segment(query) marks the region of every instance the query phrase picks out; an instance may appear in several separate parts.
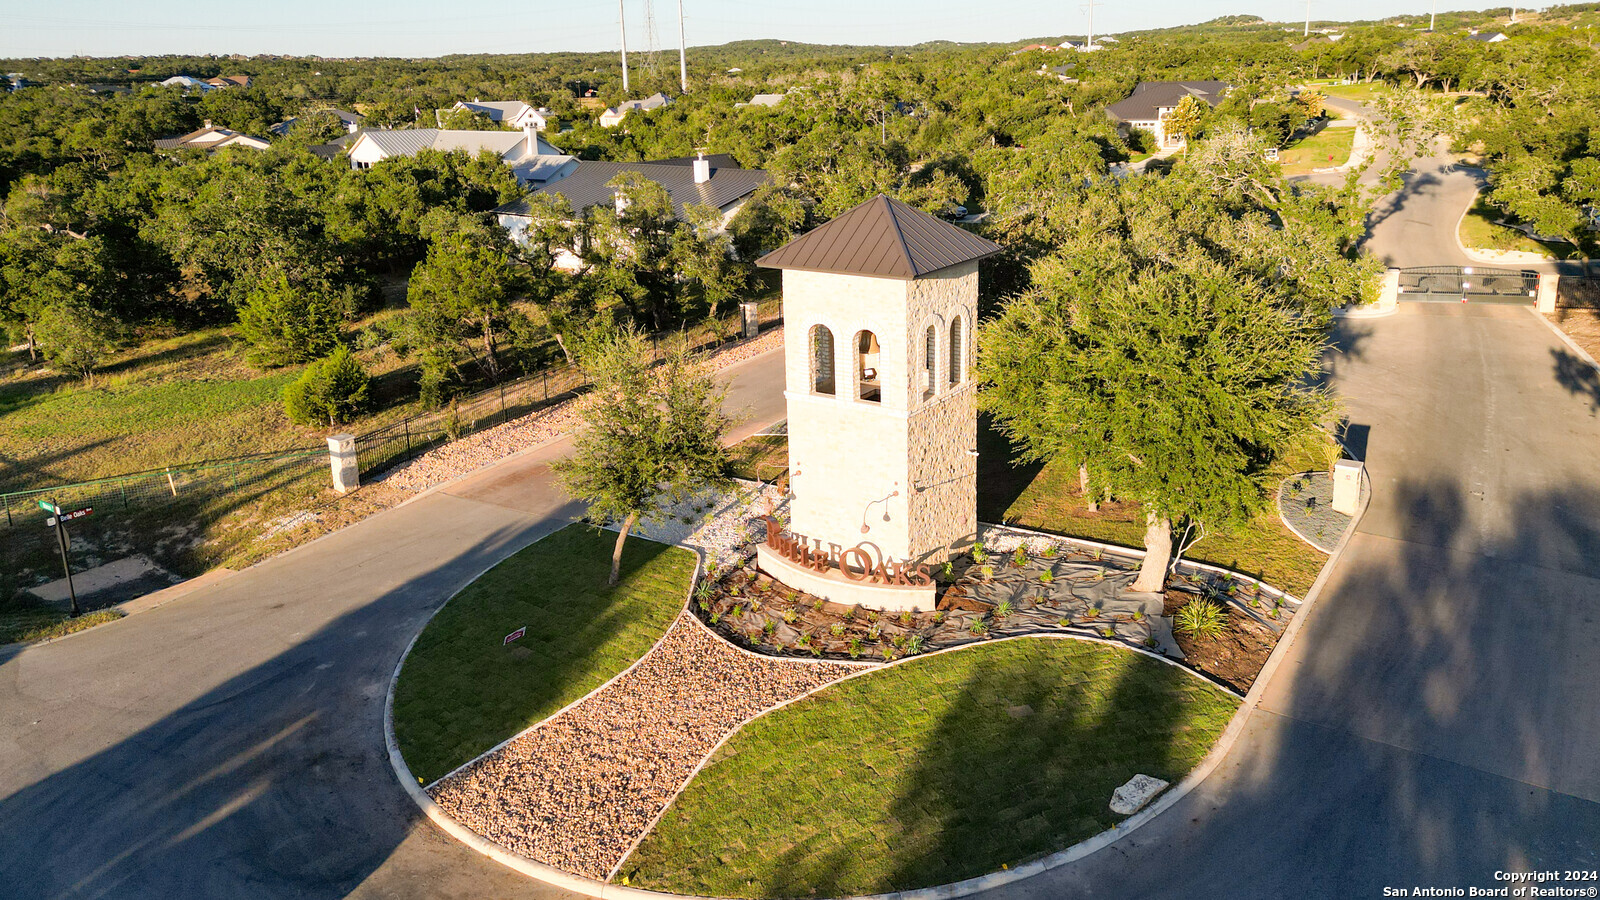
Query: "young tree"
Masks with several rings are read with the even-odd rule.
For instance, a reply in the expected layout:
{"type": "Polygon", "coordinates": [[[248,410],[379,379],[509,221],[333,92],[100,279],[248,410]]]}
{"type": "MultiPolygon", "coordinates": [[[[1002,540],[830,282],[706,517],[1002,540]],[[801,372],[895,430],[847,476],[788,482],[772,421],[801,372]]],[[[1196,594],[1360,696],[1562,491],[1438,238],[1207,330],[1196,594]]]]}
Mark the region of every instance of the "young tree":
{"type": "MultiPolygon", "coordinates": [[[[114,349],[119,333],[116,323],[108,316],[94,309],[82,299],[63,292],[61,296],[42,304],[32,332],[47,359],[58,368],[72,372],[87,380],[108,354],[114,349]]],[[[52,272],[51,277],[57,277],[60,273],[52,272]]]]}
{"type": "Polygon", "coordinates": [[[1215,525],[1244,520],[1262,504],[1264,474],[1296,438],[1316,425],[1329,407],[1322,394],[1306,386],[1318,366],[1324,334],[1313,322],[1281,304],[1258,283],[1192,251],[1161,262],[1123,258],[1050,260],[1035,273],[1037,288],[1009,303],[1000,317],[982,326],[979,373],[987,388],[980,401],[1030,460],[1086,459],[1097,486],[1141,503],[1146,513],[1146,555],[1133,591],[1163,591],[1172,553],[1173,524],[1187,519],[1215,525]]]}
{"type": "Polygon", "coordinates": [[[289,419],[297,424],[312,425],[325,422],[331,427],[345,422],[365,409],[369,401],[370,375],[347,347],[339,346],[328,356],[310,364],[299,377],[284,387],[285,410],[289,419]]]}
{"type": "Polygon", "coordinates": [[[583,428],[576,434],[574,455],[553,465],[565,490],[588,503],[591,519],[623,522],[614,549],[608,584],[618,584],[624,540],[640,518],[652,516],[663,502],[675,502],[723,482],[729,458],[722,437],[730,421],[722,410],[727,388],[715,380],[705,363],[682,350],[672,353],[659,368],[650,366],[649,340],[632,328],[588,341],[579,354],[594,386],[582,404],[583,428]]]}
{"type": "Polygon", "coordinates": [[[1191,95],[1183,97],[1178,104],[1163,122],[1163,129],[1167,135],[1175,136],[1187,142],[1200,135],[1211,108],[1202,101],[1191,95]]]}
{"type": "Polygon", "coordinates": [[[266,367],[278,367],[321,357],[333,349],[339,341],[342,304],[327,284],[293,284],[286,274],[280,272],[264,278],[246,295],[238,310],[238,330],[252,344],[247,356],[253,364],[266,367]]]}
{"type": "Polygon", "coordinates": [[[413,272],[407,296],[420,343],[445,355],[434,354],[435,362],[450,358],[459,351],[474,355],[491,381],[499,382],[503,370],[499,344],[515,313],[513,302],[520,288],[520,273],[511,266],[511,248],[502,228],[471,228],[440,236],[413,272]]]}

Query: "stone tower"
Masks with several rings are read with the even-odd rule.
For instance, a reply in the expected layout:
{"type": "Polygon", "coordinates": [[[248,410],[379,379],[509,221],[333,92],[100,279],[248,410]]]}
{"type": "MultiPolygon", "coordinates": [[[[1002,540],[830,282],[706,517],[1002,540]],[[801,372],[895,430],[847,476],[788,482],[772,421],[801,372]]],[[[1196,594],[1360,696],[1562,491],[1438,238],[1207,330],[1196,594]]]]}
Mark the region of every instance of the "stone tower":
{"type": "Polygon", "coordinates": [[[976,404],[972,380],[979,260],[1001,251],[998,246],[881,194],[759,260],[759,265],[783,270],[783,286],[792,532],[824,550],[867,544],[880,561],[942,562],[976,533],[976,404]]]}

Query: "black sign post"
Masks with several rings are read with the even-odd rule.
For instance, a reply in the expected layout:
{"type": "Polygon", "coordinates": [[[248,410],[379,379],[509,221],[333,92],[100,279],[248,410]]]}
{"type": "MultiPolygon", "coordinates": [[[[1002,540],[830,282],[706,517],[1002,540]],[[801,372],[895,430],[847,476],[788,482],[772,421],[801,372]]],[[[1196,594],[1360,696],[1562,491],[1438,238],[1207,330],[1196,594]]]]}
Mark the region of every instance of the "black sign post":
{"type": "MultiPolygon", "coordinates": [[[[57,503],[40,501],[40,507],[54,514],[52,521],[54,525],[64,568],[70,599],[70,616],[75,618],[81,615],[72,578],[72,574],[68,552],[70,543],[64,522],[71,515],[64,512],[57,503]]],[[[80,514],[87,514],[88,510],[83,510],[80,514]]]]}

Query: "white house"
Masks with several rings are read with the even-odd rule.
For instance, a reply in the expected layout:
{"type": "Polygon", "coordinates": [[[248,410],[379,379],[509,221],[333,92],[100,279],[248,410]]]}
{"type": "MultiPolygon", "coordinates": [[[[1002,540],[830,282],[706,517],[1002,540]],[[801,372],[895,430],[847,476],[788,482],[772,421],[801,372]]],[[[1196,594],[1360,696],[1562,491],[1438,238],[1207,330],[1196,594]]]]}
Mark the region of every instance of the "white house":
{"type": "Polygon", "coordinates": [[[219,127],[212,126],[210,120],[206,120],[202,128],[196,131],[180,136],[154,140],[153,147],[159,150],[200,150],[206,152],[213,152],[230,147],[244,147],[257,150],[266,150],[270,145],[266,140],[219,127]]]}
{"type": "Polygon", "coordinates": [[[786,94],[755,94],[750,101],[743,103],[736,103],[734,108],[740,108],[751,106],[776,107],[784,101],[786,94]]]}
{"type": "Polygon", "coordinates": [[[629,100],[607,109],[599,118],[599,123],[602,127],[611,128],[621,123],[629,113],[636,110],[641,111],[649,111],[662,108],[671,104],[672,100],[659,92],[650,97],[640,100],[629,100]]]}
{"type": "Polygon", "coordinates": [[[1230,85],[1219,81],[1184,81],[1180,82],[1139,82],[1129,98],[1106,107],[1106,113],[1123,129],[1135,128],[1152,133],[1162,149],[1176,148],[1183,144],[1183,138],[1166,133],[1164,123],[1185,97],[1191,96],[1214,107],[1220,103],[1230,89],[1230,85]]]}
{"type": "Polygon", "coordinates": [[[204,94],[214,88],[206,81],[197,77],[186,75],[176,75],[159,82],[160,86],[167,87],[179,87],[187,91],[197,91],[204,94]]]}
{"type": "Polygon", "coordinates": [[[577,160],[544,141],[532,128],[520,132],[429,129],[363,130],[351,145],[348,154],[353,169],[365,169],[384,159],[401,156],[413,156],[426,148],[443,152],[460,151],[473,155],[486,151],[494,153],[511,168],[521,183],[541,186],[565,178],[577,165],[577,160]]]}
{"type": "Polygon", "coordinates": [[[496,124],[521,130],[531,127],[536,131],[543,132],[549,127],[553,114],[546,108],[536,108],[522,101],[482,101],[475,98],[472,102],[462,101],[456,103],[450,110],[463,110],[483,115],[496,124]]]}

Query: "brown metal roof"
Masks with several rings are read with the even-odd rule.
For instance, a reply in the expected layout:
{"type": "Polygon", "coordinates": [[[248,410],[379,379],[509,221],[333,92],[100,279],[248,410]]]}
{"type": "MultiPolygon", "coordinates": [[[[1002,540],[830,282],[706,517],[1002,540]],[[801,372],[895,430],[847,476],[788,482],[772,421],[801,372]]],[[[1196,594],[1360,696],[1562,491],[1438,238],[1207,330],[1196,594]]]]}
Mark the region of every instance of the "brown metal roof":
{"type": "Polygon", "coordinates": [[[758,266],[889,278],[910,279],[998,253],[1002,247],[881,194],[756,261],[758,266]]]}

